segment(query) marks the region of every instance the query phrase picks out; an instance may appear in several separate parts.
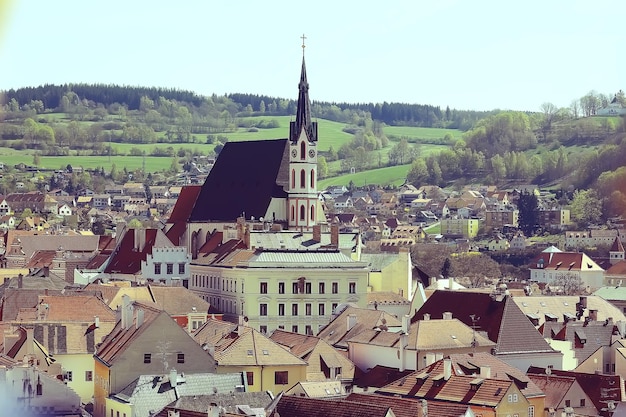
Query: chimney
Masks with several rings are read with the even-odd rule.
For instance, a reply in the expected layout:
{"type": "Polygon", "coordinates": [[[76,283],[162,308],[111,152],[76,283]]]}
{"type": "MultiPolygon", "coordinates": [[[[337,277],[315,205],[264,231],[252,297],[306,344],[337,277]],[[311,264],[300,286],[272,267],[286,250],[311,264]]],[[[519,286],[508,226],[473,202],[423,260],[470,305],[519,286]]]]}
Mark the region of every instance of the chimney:
{"type": "Polygon", "coordinates": [[[589,312],[589,317],[591,321],[597,321],[598,319],[597,315],[598,311],[597,309],[590,309],[589,312]]]}
{"type": "Polygon", "coordinates": [[[350,331],[357,323],[357,318],[356,314],[349,314],[347,317],[347,331],[350,331]]]}
{"type": "Polygon", "coordinates": [[[335,225],[331,225],[331,245],[337,247],[339,247],[339,226],[334,224],[335,225]]]}
{"type": "Polygon", "coordinates": [[[317,224],[315,225],[313,225],[313,235],[312,239],[317,242],[321,242],[321,225],[317,224]]]}
{"type": "Polygon", "coordinates": [[[100,327],[100,323],[99,316],[94,316],[94,322],[95,328],[99,328],[100,327]]]}
{"type": "Polygon", "coordinates": [[[451,320],[452,318],[452,312],[445,312],[444,311],[442,319],[443,318],[445,320],[451,320]]]}
{"type": "Polygon", "coordinates": [[[408,334],[406,333],[400,335],[399,357],[400,362],[399,365],[399,371],[402,372],[405,370],[405,366],[406,348],[408,344],[408,334]]]}
{"type": "Polygon", "coordinates": [[[580,296],[579,300],[579,304],[581,308],[586,309],[587,307],[587,297],[585,296],[580,296]]]}
{"type": "Polygon", "coordinates": [[[132,322],[132,311],[133,313],[132,305],[132,301],[128,295],[124,294],[122,297],[121,316],[121,325],[122,329],[127,329],[131,326],[132,322]]]}
{"type": "Polygon", "coordinates": [[[402,318],[402,332],[403,330],[404,334],[408,334],[409,332],[410,322],[411,316],[409,315],[404,315],[402,318]]]}
{"type": "Polygon", "coordinates": [[[435,277],[430,277],[430,281],[429,285],[433,285],[433,286],[437,284],[437,278],[435,277]]]}
{"type": "Polygon", "coordinates": [[[49,266],[44,266],[43,269],[43,276],[45,277],[49,277],[49,266]]]}
{"type": "Polygon", "coordinates": [[[178,379],[177,373],[176,369],[171,369],[169,373],[170,386],[174,387],[177,385],[178,379]]]}
{"type": "Polygon", "coordinates": [[[20,273],[18,276],[18,289],[24,288],[23,287],[23,274],[20,273]]]}
{"type": "Polygon", "coordinates": [[[449,290],[453,290],[454,288],[454,279],[451,277],[449,277],[448,288],[449,290]]]}
{"type": "Polygon", "coordinates": [[[491,370],[490,366],[480,366],[480,377],[483,378],[491,378],[491,370]]]}
{"type": "Polygon", "coordinates": [[[25,328],[26,332],[26,354],[29,355],[34,354],[34,327],[30,326],[26,326],[25,328]]]}
{"type": "Polygon", "coordinates": [[[144,314],[145,314],[143,309],[137,309],[136,312],[136,329],[139,329],[142,324],[143,324],[144,320],[144,314]]]}
{"type": "Polygon", "coordinates": [[[245,229],[243,239],[244,244],[247,249],[250,249],[250,229],[249,227],[245,227],[245,229]]]}
{"type": "Polygon", "coordinates": [[[445,358],[444,361],[444,378],[447,382],[450,379],[452,371],[452,366],[451,359],[449,358],[445,358]]]}
{"type": "Polygon", "coordinates": [[[431,317],[429,313],[424,313],[423,320],[430,320],[430,316],[431,317]]]}

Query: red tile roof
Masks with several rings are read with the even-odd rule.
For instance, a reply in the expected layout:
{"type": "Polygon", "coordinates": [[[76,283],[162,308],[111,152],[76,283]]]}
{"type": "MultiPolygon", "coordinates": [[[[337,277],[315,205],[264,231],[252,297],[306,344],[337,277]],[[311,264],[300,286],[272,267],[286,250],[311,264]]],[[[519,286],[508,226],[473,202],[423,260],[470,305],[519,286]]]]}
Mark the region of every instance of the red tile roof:
{"type": "Polygon", "coordinates": [[[283,395],[276,406],[276,411],[283,417],[319,417],[323,416],[344,417],[382,417],[387,415],[390,407],[383,405],[372,404],[342,400],[330,400],[300,397],[290,396],[283,395]]]}
{"type": "Polygon", "coordinates": [[[128,229],[117,246],[105,270],[105,273],[113,273],[134,274],[141,271],[141,263],[147,259],[147,255],[152,253],[153,246],[166,247],[175,246],[163,234],[159,229],[128,229]]]}

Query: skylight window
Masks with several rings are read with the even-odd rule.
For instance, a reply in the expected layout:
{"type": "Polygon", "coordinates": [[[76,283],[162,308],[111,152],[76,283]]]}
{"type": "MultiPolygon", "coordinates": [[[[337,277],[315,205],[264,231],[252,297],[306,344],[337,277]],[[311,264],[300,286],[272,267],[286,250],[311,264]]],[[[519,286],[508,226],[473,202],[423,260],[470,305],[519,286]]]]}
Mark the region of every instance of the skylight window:
{"type": "Polygon", "coordinates": [[[248,356],[252,356],[253,354],[253,350],[249,349],[248,351],[247,349],[247,354],[248,356]]]}
{"type": "Polygon", "coordinates": [[[269,351],[265,349],[262,350],[263,355],[269,355],[269,351]]]}

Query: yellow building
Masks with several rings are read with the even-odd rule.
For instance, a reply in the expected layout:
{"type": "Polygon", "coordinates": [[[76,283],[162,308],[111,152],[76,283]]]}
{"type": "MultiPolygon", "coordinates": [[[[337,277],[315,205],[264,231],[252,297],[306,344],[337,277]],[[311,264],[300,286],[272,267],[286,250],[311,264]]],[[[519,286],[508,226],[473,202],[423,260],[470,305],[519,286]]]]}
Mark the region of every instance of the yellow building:
{"type": "Polygon", "coordinates": [[[441,225],[441,234],[447,237],[461,237],[469,239],[475,238],[477,236],[480,224],[479,219],[473,218],[459,218],[457,219],[442,219],[440,223],[441,225]]]}
{"type": "Polygon", "coordinates": [[[259,332],[249,327],[216,320],[209,320],[193,334],[194,339],[208,352],[214,357],[217,365],[217,373],[221,374],[242,372],[246,375],[248,391],[253,392],[270,391],[276,395],[301,381],[305,381],[307,373],[307,363],[259,332]]]}
{"type": "Polygon", "coordinates": [[[216,247],[208,253],[201,253],[190,264],[191,278],[189,288],[225,315],[244,318],[248,326],[265,333],[270,333],[276,329],[282,329],[296,333],[313,334],[329,322],[334,309],[341,304],[352,304],[363,308],[367,306],[368,263],[355,260],[341,250],[347,246],[350,253],[352,247],[359,245],[358,234],[347,234],[351,241],[347,243],[341,241],[339,232],[335,227],[330,235],[283,232],[252,234],[244,233],[241,239],[234,239],[216,247]]]}
{"type": "Polygon", "coordinates": [[[412,278],[412,266],[410,253],[407,248],[400,248],[398,253],[362,254],[361,260],[368,263],[369,269],[368,292],[390,292],[400,295],[406,299],[410,299],[417,286],[417,281],[412,278]]]}

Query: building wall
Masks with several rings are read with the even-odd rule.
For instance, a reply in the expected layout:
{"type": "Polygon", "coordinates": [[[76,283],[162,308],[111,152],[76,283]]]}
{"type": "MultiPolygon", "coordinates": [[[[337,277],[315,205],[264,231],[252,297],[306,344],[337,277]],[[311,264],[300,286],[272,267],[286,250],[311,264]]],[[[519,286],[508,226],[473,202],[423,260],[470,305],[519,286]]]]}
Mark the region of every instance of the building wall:
{"type": "Polygon", "coordinates": [[[176,282],[182,285],[183,280],[188,280],[190,276],[189,265],[192,257],[185,247],[171,247],[169,248],[153,248],[152,253],[147,255],[146,261],[142,261],[141,270],[142,276],[146,279],[152,279],[156,282],[161,282],[169,286],[176,282]],[[155,264],[160,264],[160,274],[155,273],[155,264]],[[168,264],[172,264],[172,273],[167,274],[167,268],[168,264]],[[180,265],[184,265],[182,274],[179,269],[180,265]]]}
{"type": "Polygon", "coordinates": [[[478,233],[479,225],[479,219],[442,219],[440,223],[441,225],[441,234],[444,235],[461,236],[470,239],[476,237],[478,233]]]}
{"type": "MultiPolygon", "coordinates": [[[[500,416],[517,415],[520,417],[528,417],[528,409],[530,404],[528,401],[518,388],[517,388],[513,382],[497,407],[497,415],[500,416]]],[[[539,415],[544,410],[536,410],[540,413],[535,415],[539,415]]]]}
{"type": "Polygon", "coordinates": [[[191,271],[190,289],[224,313],[247,317],[249,326],[257,330],[270,332],[282,326],[286,331],[293,331],[293,326],[298,326],[297,333],[305,333],[306,326],[311,326],[311,333],[316,334],[319,328],[331,320],[333,305],[350,302],[364,309],[367,303],[366,294],[368,282],[368,271],[364,265],[356,268],[329,267],[289,268],[221,268],[192,264],[191,271]],[[311,293],[293,293],[292,289],[299,277],[305,277],[305,281],[311,284],[311,293]],[[338,283],[338,293],[332,294],[332,282],[338,283]],[[261,304],[267,305],[267,315],[261,316],[261,304]],[[355,294],[349,294],[350,283],[356,284],[355,294]],[[267,293],[261,293],[261,282],[267,283],[267,293]],[[279,285],[282,281],[284,285],[284,294],[279,294],[279,285]],[[324,282],[324,294],[319,294],[319,285],[324,282]],[[297,304],[297,314],[292,314],[292,304],[297,304]],[[324,314],[319,314],[319,304],[324,304],[324,314]],[[284,315],[280,315],[279,304],[284,304],[284,315]],[[307,314],[307,304],[311,304],[311,315],[307,314]]]}
{"type": "Polygon", "coordinates": [[[221,374],[243,372],[253,372],[253,384],[248,386],[248,392],[270,391],[275,395],[292,387],[299,382],[306,381],[306,364],[300,365],[276,365],[254,366],[231,366],[233,365],[224,366],[218,365],[217,369],[217,373],[221,374]],[[275,372],[288,371],[288,379],[287,384],[275,384],[275,372]]]}
{"type": "Polygon", "coordinates": [[[95,377],[93,353],[86,353],[84,354],[60,355],[54,355],[54,359],[61,364],[64,373],[71,372],[72,376],[71,381],[67,379],[65,381],[68,387],[72,388],[80,397],[83,403],[91,402],[94,392],[94,383],[95,377]],[[91,372],[91,381],[87,377],[87,372],[91,372]]]}
{"type": "Polygon", "coordinates": [[[409,300],[415,289],[412,278],[410,254],[408,250],[401,248],[398,254],[397,260],[388,265],[381,271],[373,271],[369,273],[368,286],[372,292],[391,292],[400,294],[409,300]]]}

